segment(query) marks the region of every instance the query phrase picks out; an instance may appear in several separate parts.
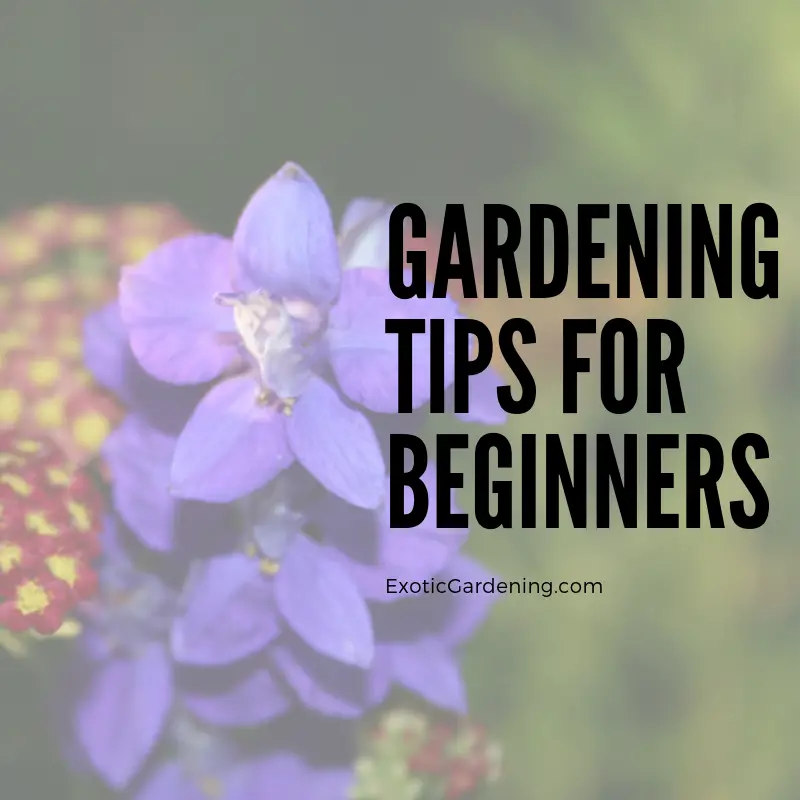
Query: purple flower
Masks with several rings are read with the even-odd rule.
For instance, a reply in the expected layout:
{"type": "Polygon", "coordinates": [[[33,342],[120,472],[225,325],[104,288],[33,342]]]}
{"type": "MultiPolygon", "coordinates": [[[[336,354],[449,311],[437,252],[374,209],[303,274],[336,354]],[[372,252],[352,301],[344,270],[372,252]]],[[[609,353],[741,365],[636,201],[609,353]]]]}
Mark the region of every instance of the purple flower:
{"type": "Polygon", "coordinates": [[[112,788],[123,789],[133,780],[158,742],[171,709],[174,697],[173,674],[166,638],[177,594],[154,574],[139,571],[124,552],[115,523],[109,518],[104,533],[104,554],[99,570],[100,593],[83,609],[87,624],[79,643],[87,666],[82,689],[75,701],[73,723],[75,736],[85,758],[112,788]]]}
{"type": "Polygon", "coordinates": [[[110,519],[104,532],[104,550],[99,572],[101,592],[81,610],[86,623],[79,642],[82,674],[72,713],[72,727],[82,758],[114,789],[129,787],[154,752],[176,707],[187,707],[205,725],[243,727],[265,724],[287,713],[293,703],[290,693],[269,673],[234,667],[191,673],[174,666],[168,645],[169,633],[179,601],[178,591],[155,570],[141,571],[123,546],[123,531],[110,519]]]}
{"type": "Polygon", "coordinates": [[[225,664],[244,658],[260,651],[276,638],[284,627],[291,628],[314,649],[344,663],[366,668],[371,662],[374,649],[371,623],[365,601],[345,568],[304,531],[306,516],[291,503],[292,474],[285,474],[264,492],[249,498],[245,506],[248,522],[244,551],[217,557],[196,565],[187,587],[183,612],[176,620],[172,633],[173,652],[179,661],[189,664],[225,664]]]}
{"type": "Polygon", "coordinates": [[[289,719],[266,731],[262,730],[248,743],[237,741],[224,732],[211,730],[200,724],[188,714],[179,712],[174,717],[170,732],[174,755],[158,764],[142,781],[133,795],[134,800],[229,800],[258,800],[262,798],[296,798],[304,800],[346,800],[354,778],[352,766],[354,732],[351,726],[339,724],[334,730],[323,720],[300,717],[289,719]]]}
{"type": "MultiPolygon", "coordinates": [[[[178,497],[222,502],[239,498],[265,485],[297,460],[327,489],[360,508],[377,508],[384,498],[385,464],[370,422],[351,403],[380,414],[396,411],[398,374],[396,337],[385,333],[385,319],[399,317],[456,319],[458,307],[450,300],[399,301],[390,292],[387,272],[369,269],[341,271],[336,236],[327,202],[314,181],[297,165],[287,164],[258,190],[243,211],[232,240],[210,235],[191,235],[163,245],[139,265],[124,271],[120,286],[120,305],[134,354],[146,370],[161,381],[192,385],[222,378],[205,396],[179,438],[171,469],[171,488],[178,497]],[[346,399],[329,383],[332,376],[346,399]]],[[[427,336],[416,336],[414,403],[422,406],[430,395],[430,356],[427,336]]],[[[452,382],[452,363],[448,358],[446,382],[452,382]]]]}
{"type": "MultiPolygon", "coordinates": [[[[330,657],[314,649],[290,628],[278,633],[256,658],[242,663],[241,668],[251,684],[277,682],[291,689],[293,699],[312,711],[330,717],[354,719],[385,701],[393,684],[399,684],[437,706],[455,713],[466,713],[466,694],[459,667],[459,650],[484,620],[494,595],[465,592],[408,597],[390,605],[374,605],[370,608],[376,656],[366,670],[330,657]]],[[[485,581],[491,577],[482,567],[470,559],[458,557],[445,570],[426,576],[445,582],[457,577],[463,587],[468,582],[485,581]]],[[[203,696],[208,697],[208,689],[203,687],[203,696]]]]}
{"type": "MultiPolygon", "coordinates": [[[[287,473],[244,503],[247,537],[242,550],[197,564],[185,594],[185,604],[172,631],[173,652],[179,661],[189,664],[225,664],[251,656],[274,642],[284,630],[291,630],[310,650],[342,664],[367,669],[374,656],[374,633],[367,600],[387,602],[396,598],[387,592],[387,579],[419,580],[441,571],[456,554],[466,538],[466,530],[436,528],[436,504],[431,502],[427,520],[415,529],[391,530],[386,506],[375,512],[358,509],[328,495],[302,506],[292,496],[298,485],[292,473],[287,473]]],[[[434,498],[435,471],[432,467],[424,477],[434,498]]]]}

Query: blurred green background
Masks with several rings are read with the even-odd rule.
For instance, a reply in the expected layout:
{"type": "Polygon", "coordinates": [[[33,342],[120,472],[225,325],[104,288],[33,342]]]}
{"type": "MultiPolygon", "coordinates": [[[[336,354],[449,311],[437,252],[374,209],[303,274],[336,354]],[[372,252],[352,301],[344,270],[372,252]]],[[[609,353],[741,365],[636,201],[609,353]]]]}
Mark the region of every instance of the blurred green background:
{"type": "MultiPolygon", "coordinates": [[[[507,751],[507,777],[497,797],[560,800],[796,800],[799,796],[800,693],[795,688],[800,655],[800,583],[796,577],[798,498],[794,485],[800,387],[796,354],[800,338],[800,277],[794,263],[800,98],[799,7],[784,0],[698,0],[665,4],[647,0],[520,0],[516,2],[340,0],[334,4],[231,1],[213,6],[179,0],[46,0],[25,4],[0,0],[0,213],[56,199],[92,203],[167,200],[203,226],[228,232],[249,193],[285,160],[298,160],[317,178],[339,213],[354,194],[420,202],[433,217],[449,202],[557,203],[568,209],[578,202],[769,202],[781,215],[782,291],[778,302],[688,301],[662,304],[658,312],[682,321],[688,345],[682,378],[688,414],[654,421],[636,412],[622,419],[589,410],[576,420],[559,415],[558,371],[540,362],[540,399],[531,415],[511,422],[516,431],[539,432],[668,430],[711,432],[728,448],[739,433],[763,433],[771,445],[770,463],[758,466],[772,498],[770,521],[759,531],[477,531],[472,550],[509,578],[604,581],[604,595],[505,599],[468,654],[474,707],[502,739],[507,751]]],[[[53,751],[30,714],[5,716],[0,741],[0,797],[65,796],[60,769],[42,770],[42,755],[53,751]]],[[[546,338],[556,341],[559,315],[576,315],[574,305],[558,300],[529,307],[531,320],[548,319],[546,338]]],[[[22,690],[30,672],[3,662],[3,692],[22,690]]],[[[610,301],[609,313],[641,316],[639,305],[610,301]]],[[[726,500],[737,499],[735,477],[726,500]]]]}

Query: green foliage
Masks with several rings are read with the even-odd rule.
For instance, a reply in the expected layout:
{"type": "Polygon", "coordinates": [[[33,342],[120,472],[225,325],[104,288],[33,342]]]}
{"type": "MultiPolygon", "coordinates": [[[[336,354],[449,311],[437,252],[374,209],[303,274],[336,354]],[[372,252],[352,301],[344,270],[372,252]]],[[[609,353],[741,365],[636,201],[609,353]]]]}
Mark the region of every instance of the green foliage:
{"type": "Polygon", "coordinates": [[[561,6],[559,16],[542,11],[513,20],[463,25],[458,58],[473,79],[502,99],[530,125],[534,157],[515,183],[516,196],[529,203],[532,192],[551,201],[618,197],[622,201],[663,198],[729,202],[756,189],[772,189],[794,185],[798,176],[795,153],[800,127],[800,61],[793,32],[800,26],[800,8],[790,2],[757,3],[752,0],[701,0],[692,3],[626,2],[584,2],[573,0],[561,6]]]}
{"type": "MultiPolygon", "coordinates": [[[[800,132],[800,58],[796,45],[800,6],[786,2],[585,2],[569,0],[553,11],[463,25],[458,60],[472,79],[495,94],[530,129],[531,158],[507,184],[507,203],[551,202],[566,208],[577,202],[767,202],[776,205],[781,219],[781,299],[760,303],[716,300],[676,302],[662,312],[682,323],[688,350],[681,372],[688,414],[654,419],[635,413],[619,419],[588,411],[578,420],[564,418],[552,400],[510,423],[511,433],[588,431],[712,433],[728,448],[743,431],[761,432],[771,446],[770,461],[756,466],[771,496],[771,518],[762,530],[594,531],[483,531],[473,535],[474,550],[506,577],[539,580],[602,580],[603,595],[507,597],[469,654],[476,713],[491,718],[506,748],[507,781],[498,797],[542,797],[551,800],[782,800],[799,795],[800,775],[795,754],[800,704],[795,675],[800,658],[800,586],[794,565],[798,564],[796,462],[798,443],[798,274],[791,257],[798,248],[791,220],[798,177],[796,146],[800,132]]],[[[733,474],[723,486],[723,503],[746,496],[733,474]]],[[[668,495],[679,500],[683,478],[678,464],[677,489],[668,495]]],[[[586,408],[600,407],[595,395],[586,408]]]]}

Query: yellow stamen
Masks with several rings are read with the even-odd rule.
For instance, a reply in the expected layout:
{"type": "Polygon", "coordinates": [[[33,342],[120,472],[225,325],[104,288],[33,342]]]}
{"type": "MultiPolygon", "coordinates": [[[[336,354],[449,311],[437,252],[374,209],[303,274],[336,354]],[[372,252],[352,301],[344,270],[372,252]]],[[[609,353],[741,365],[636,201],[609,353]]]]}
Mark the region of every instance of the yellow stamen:
{"type": "Polygon", "coordinates": [[[0,424],[13,425],[18,421],[22,411],[23,404],[21,395],[18,391],[10,389],[0,390],[0,424]]]}
{"type": "Polygon", "coordinates": [[[47,469],[47,474],[49,482],[54,485],[63,487],[69,485],[71,478],[70,473],[66,470],[56,467],[47,469]]]}
{"type": "Polygon", "coordinates": [[[265,406],[269,404],[272,396],[270,390],[266,389],[261,391],[257,395],[256,400],[257,404],[261,406],[265,406]]]}
{"type": "Polygon", "coordinates": [[[17,589],[15,599],[15,605],[21,614],[25,616],[43,611],[50,603],[50,598],[46,590],[35,581],[32,580],[20,585],[17,589]]]}
{"type": "Polygon", "coordinates": [[[22,557],[22,550],[19,545],[9,542],[0,542],[0,572],[4,573],[8,573],[16,566],[21,563],[22,557]]]}
{"type": "Polygon", "coordinates": [[[62,399],[56,396],[43,400],[36,406],[35,415],[38,423],[44,427],[49,428],[55,428],[61,426],[64,421],[64,405],[62,399]]]}
{"type": "Polygon", "coordinates": [[[0,474],[0,483],[7,485],[17,494],[23,496],[29,496],[33,491],[33,487],[25,480],[15,475],[8,473],[0,474]]]}
{"type": "Polygon", "coordinates": [[[67,507],[72,520],[77,529],[82,532],[86,532],[91,529],[92,521],[90,513],[86,506],[76,501],[67,501],[67,507]]]}
{"type": "Polygon", "coordinates": [[[56,359],[49,358],[34,360],[29,367],[29,375],[30,379],[35,385],[44,387],[51,386],[58,380],[61,371],[59,363],[56,359]]]}
{"type": "Polygon", "coordinates": [[[9,466],[22,464],[23,459],[18,455],[13,453],[3,452],[0,455],[0,468],[4,468],[9,466]]]}
{"type": "Polygon", "coordinates": [[[273,576],[279,571],[280,567],[279,562],[268,558],[263,558],[260,562],[260,571],[267,576],[273,576]]]}
{"type": "Polygon", "coordinates": [[[31,454],[40,452],[42,448],[41,443],[33,440],[19,440],[15,442],[15,446],[20,452],[31,454]]]}
{"type": "Polygon", "coordinates": [[[73,587],[77,581],[78,575],[77,563],[75,558],[70,556],[56,555],[47,558],[46,563],[49,570],[55,577],[73,587]]]}
{"type": "Polygon", "coordinates": [[[76,442],[82,447],[91,451],[97,450],[109,435],[111,428],[109,420],[98,412],[92,411],[83,414],[74,421],[73,428],[73,435],[76,442]]]}
{"type": "Polygon", "coordinates": [[[50,523],[43,512],[28,512],[25,516],[25,524],[27,529],[33,533],[44,536],[56,536],[59,532],[58,528],[50,523]]]}

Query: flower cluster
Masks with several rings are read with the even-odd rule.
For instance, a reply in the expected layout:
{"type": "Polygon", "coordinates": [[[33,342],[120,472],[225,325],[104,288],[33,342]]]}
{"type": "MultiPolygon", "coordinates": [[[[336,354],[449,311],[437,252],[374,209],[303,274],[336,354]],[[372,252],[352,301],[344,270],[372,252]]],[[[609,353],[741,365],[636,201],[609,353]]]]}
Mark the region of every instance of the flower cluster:
{"type": "MultiPolygon", "coordinates": [[[[193,233],[170,241],[122,273],[118,300],[86,319],[84,349],[86,363],[98,382],[121,398],[130,412],[102,447],[112,483],[113,512],[107,520],[98,596],[85,605],[79,688],[72,718],[79,759],[113,787],[140,800],[261,797],[344,798],[352,792],[360,720],[400,686],[448,713],[465,714],[467,701],[459,666],[459,650],[485,618],[491,598],[476,594],[399,599],[387,591],[387,577],[416,581],[439,575],[481,580],[490,577],[482,566],[461,553],[467,531],[437,528],[435,503],[423,525],[407,531],[389,527],[385,439],[397,424],[397,342],[384,332],[387,317],[457,318],[458,306],[451,298],[399,301],[390,293],[385,255],[389,206],[360,200],[349,207],[337,236],[326,199],[301,167],[288,163],[260,188],[245,207],[232,238],[193,233]]],[[[430,344],[421,337],[414,355],[414,406],[423,412],[430,392],[430,344]]],[[[490,390],[499,379],[489,376],[472,419],[490,424],[503,419],[490,390]]],[[[453,364],[446,362],[446,381],[452,382],[453,364]]],[[[433,485],[434,468],[424,478],[433,485]]]]}
{"type": "Polygon", "coordinates": [[[121,406],[112,395],[96,385],[82,363],[81,338],[84,314],[116,295],[120,262],[141,257],[161,243],[192,228],[172,207],[156,205],[126,205],[108,208],[55,204],[21,211],[0,222],[0,584],[0,647],[20,657],[29,654],[28,643],[41,636],[73,637],[79,627],[69,615],[75,605],[90,595],[95,582],[92,560],[100,550],[96,533],[102,523],[102,491],[81,469],[95,458],[101,443],[121,417],[121,406]]]}
{"type": "Polygon", "coordinates": [[[356,763],[357,782],[351,795],[353,800],[422,800],[433,798],[451,800],[475,796],[476,791],[493,785],[500,778],[502,755],[496,742],[490,741],[483,727],[468,720],[433,722],[429,716],[407,708],[396,708],[383,713],[369,733],[367,745],[356,763]]]}
{"type": "Polygon", "coordinates": [[[81,350],[81,334],[84,315],[116,296],[119,264],[133,258],[138,259],[165,241],[189,230],[191,226],[171,207],[129,205],[107,208],[55,204],[23,211],[0,223],[0,428],[20,429],[52,439],[72,462],[80,464],[94,457],[101,443],[120,418],[120,408],[112,397],[92,385],[91,376],[85,371],[81,350]]]}
{"type": "Polygon", "coordinates": [[[29,632],[48,635],[58,631],[77,604],[91,597],[95,590],[96,578],[92,563],[101,549],[98,536],[103,502],[101,493],[85,472],[76,470],[52,443],[41,439],[23,438],[16,430],[0,434],[0,626],[15,634],[29,632]]]}

